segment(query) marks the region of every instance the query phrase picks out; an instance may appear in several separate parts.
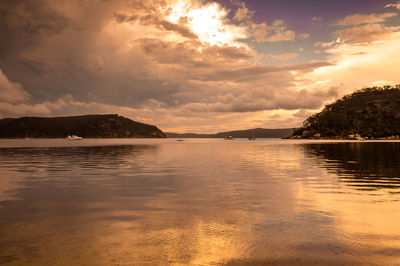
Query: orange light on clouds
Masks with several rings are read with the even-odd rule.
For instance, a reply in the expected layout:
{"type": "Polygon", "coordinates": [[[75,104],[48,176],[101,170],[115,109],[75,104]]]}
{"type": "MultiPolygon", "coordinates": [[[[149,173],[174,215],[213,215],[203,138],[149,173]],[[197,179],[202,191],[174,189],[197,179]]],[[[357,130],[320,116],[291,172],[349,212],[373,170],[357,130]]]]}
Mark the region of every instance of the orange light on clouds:
{"type": "Polygon", "coordinates": [[[248,37],[245,29],[239,26],[226,23],[226,17],[228,12],[217,3],[213,3],[202,5],[200,4],[194,5],[189,1],[180,1],[169,7],[170,14],[168,14],[166,18],[170,23],[178,24],[182,22],[186,23],[192,32],[196,34],[201,42],[219,46],[228,45],[237,47],[246,46],[245,44],[237,41],[239,39],[243,39],[248,37]]]}

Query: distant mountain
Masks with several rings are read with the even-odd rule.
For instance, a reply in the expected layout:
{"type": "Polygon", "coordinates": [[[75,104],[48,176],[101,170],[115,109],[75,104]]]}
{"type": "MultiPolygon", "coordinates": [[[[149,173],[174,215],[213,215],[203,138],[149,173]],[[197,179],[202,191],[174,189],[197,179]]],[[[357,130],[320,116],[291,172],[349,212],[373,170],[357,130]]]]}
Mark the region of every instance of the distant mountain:
{"type": "Polygon", "coordinates": [[[236,138],[247,138],[252,136],[254,130],[254,136],[257,138],[284,138],[292,135],[294,129],[290,128],[280,129],[271,129],[255,128],[257,129],[237,130],[235,131],[221,132],[214,134],[207,134],[185,133],[175,133],[167,132],[165,133],[168,138],[223,138],[226,136],[232,136],[236,138]]]}
{"type": "Polygon", "coordinates": [[[127,118],[112,113],[107,115],[92,115],[61,117],[54,117],[50,118],[38,117],[5,118],[0,120],[0,138],[23,138],[27,137],[34,138],[64,138],[69,135],[76,135],[85,138],[164,138],[165,134],[155,126],[133,121],[127,118]]]}
{"type": "Polygon", "coordinates": [[[216,136],[216,134],[206,134],[188,133],[181,133],[165,132],[166,137],[169,138],[215,138],[216,136]]]}
{"type": "Polygon", "coordinates": [[[322,111],[313,115],[306,119],[302,127],[295,130],[292,138],[353,138],[357,139],[366,138],[370,139],[381,138],[386,138],[397,139],[396,135],[400,135],[400,84],[394,87],[390,86],[367,88],[357,91],[338,100],[330,105],[326,105],[322,111]]]}

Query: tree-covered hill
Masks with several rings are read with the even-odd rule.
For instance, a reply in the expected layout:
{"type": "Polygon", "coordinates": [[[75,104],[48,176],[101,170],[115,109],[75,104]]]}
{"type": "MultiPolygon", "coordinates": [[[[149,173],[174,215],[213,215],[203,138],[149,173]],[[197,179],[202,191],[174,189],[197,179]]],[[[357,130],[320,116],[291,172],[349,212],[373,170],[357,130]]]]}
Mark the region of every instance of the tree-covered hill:
{"type": "Polygon", "coordinates": [[[326,105],[322,111],[313,115],[306,119],[302,127],[294,131],[292,138],[324,138],[352,138],[356,137],[371,138],[379,138],[390,137],[400,135],[400,85],[393,86],[395,87],[390,86],[367,88],[357,91],[338,100],[332,104],[326,105]]]}
{"type": "Polygon", "coordinates": [[[0,120],[0,138],[64,138],[69,135],[75,135],[87,138],[164,138],[165,136],[163,132],[155,126],[133,121],[124,117],[113,114],[108,115],[93,115],[62,117],[51,117],[53,118],[38,117],[5,118],[0,120]]]}

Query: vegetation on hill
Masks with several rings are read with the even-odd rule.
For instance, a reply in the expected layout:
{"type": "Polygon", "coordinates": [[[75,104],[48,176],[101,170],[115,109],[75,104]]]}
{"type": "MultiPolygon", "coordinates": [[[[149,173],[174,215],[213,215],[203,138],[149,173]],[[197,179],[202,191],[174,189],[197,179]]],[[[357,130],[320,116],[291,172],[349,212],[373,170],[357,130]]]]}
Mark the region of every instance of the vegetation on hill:
{"type": "Polygon", "coordinates": [[[300,137],[305,138],[353,138],[357,137],[370,138],[381,138],[390,137],[395,138],[396,135],[400,135],[400,85],[393,86],[395,87],[390,86],[367,88],[357,91],[338,100],[332,104],[326,105],[322,111],[313,115],[306,119],[302,127],[295,130],[292,138],[300,137]]]}
{"type": "Polygon", "coordinates": [[[108,115],[88,115],[82,116],[60,117],[47,118],[39,117],[6,118],[0,120],[0,138],[64,138],[69,135],[77,135],[86,138],[164,138],[165,136],[163,132],[155,126],[133,121],[124,117],[113,114],[108,115]]]}

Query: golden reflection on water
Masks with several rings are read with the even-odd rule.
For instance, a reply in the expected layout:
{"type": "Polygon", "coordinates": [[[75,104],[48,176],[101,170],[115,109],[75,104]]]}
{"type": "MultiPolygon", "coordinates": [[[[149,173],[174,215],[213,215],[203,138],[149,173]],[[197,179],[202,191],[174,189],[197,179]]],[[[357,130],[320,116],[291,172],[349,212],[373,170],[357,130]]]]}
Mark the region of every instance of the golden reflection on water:
{"type": "Polygon", "coordinates": [[[0,264],[18,265],[22,264],[43,265],[134,265],[141,264],[209,265],[218,264],[242,265],[247,264],[374,264],[400,264],[400,237],[398,203],[400,195],[398,190],[400,168],[397,164],[400,154],[397,144],[332,144],[265,140],[249,141],[198,140],[181,143],[169,141],[152,144],[147,142],[120,146],[8,149],[0,149],[0,182],[17,184],[3,190],[12,197],[0,198],[0,264]]]}
{"type": "Polygon", "coordinates": [[[335,231],[353,246],[349,248],[356,248],[365,251],[365,258],[359,263],[368,263],[381,265],[386,264],[398,265],[400,261],[400,229],[398,225],[400,221],[400,214],[398,210],[399,199],[397,190],[400,183],[400,169],[398,163],[400,156],[400,143],[343,143],[339,144],[316,144],[304,146],[307,154],[314,154],[317,166],[327,170],[329,174],[325,179],[327,191],[305,188],[299,189],[298,198],[300,202],[307,198],[314,209],[326,212],[335,217],[335,231]],[[385,186],[381,186],[382,180],[386,180],[385,186]]]}
{"type": "MultiPolygon", "coordinates": [[[[0,178],[0,201],[10,200],[13,199],[12,192],[13,191],[15,190],[20,186],[17,184],[23,180],[17,176],[13,178],[0,178]]],[[[14,175],[12,171],[6,172],[8,171],[4,171],[3,174],[5,176],[12,176],[14,175]]]]}

